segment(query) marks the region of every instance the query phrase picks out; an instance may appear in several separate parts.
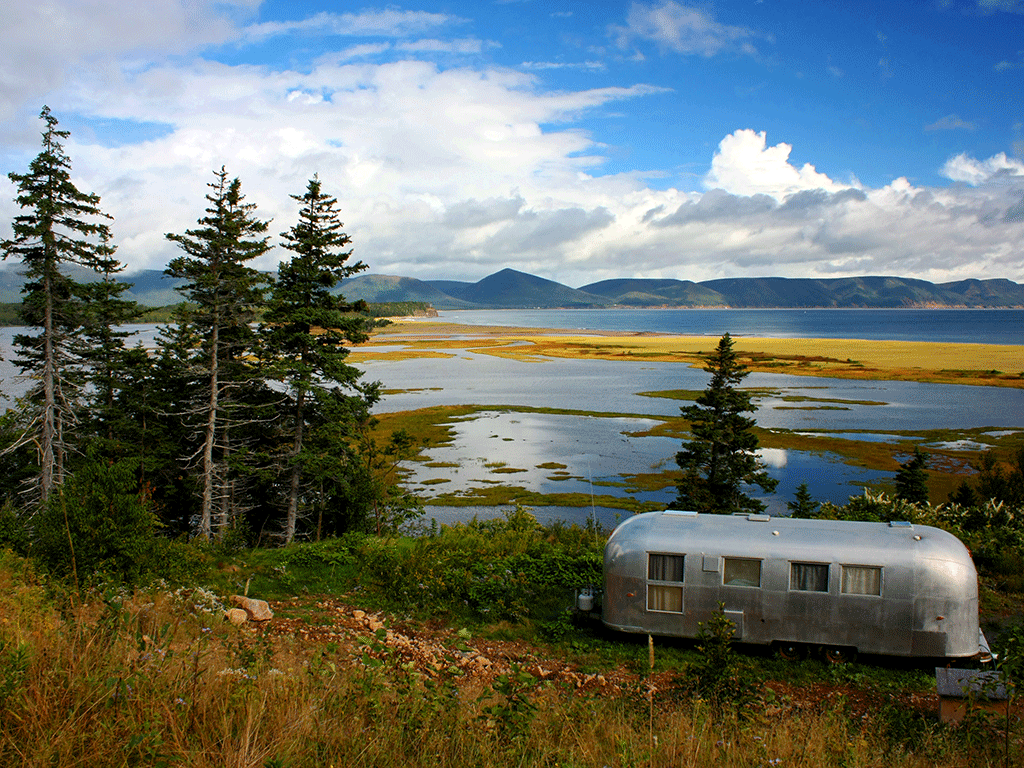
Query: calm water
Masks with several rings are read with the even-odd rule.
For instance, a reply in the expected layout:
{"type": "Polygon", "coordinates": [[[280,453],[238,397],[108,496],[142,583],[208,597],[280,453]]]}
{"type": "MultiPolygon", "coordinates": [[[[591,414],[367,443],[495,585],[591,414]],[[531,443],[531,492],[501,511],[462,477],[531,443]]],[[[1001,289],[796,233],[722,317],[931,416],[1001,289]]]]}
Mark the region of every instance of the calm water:
{"type": "MultiPolygon", "coordinates": [[[[678,363],[630,363],[594,360],[550,360],[528,363],[460,350],[450,358],[365,363],[366,376],[403,392],[388,396],[378,410],[385,412],[444,405],[486,405],[494,408],[473,419],[456,422],[453,445],[428,449],[431,467],[413,466],[413,481],[423,495],[485,487],[499,482],[539,492],[608,493],[664,503],[675,497],[674,489],[639,493],[624,485],[623,475],[658,471],[672,466],[679,440],[632,435],[651,426],[647,415],[678,415],[680,402],[638,395],[645,391],[705,388],[708,374],[678,363]],[[616,418],[514,413],[501,408],[511,404],[631,415],[616,418]]],[[[727,331],[737,335],[1020,343],[1024,311],[1010,310],[518,310],[442,312],[441,319],[465,324],[718,335],[727,331]]],[[[811,433],[838,430],[842,438],[890,442],[895,431],[986,428],[996,433],[1024,429],[1024,392],[1019,390],[895,382],[868,382],[754,373],[744,385],[773,391],[757,401],[759,426],[811,433]]],[[[764,498],[772,513],[782,513],[800,483],[807,482],[815,498],[840,503],[888,474],[844,464],[838,455],[772,450],[762,456],[780,485],[775,495],[764,498]]],[[[590,510],[564,511],[562,517],[582,520],[590,510]]],[[[439,520],[469,514],[466,510],[445,509],[439,520]]],[[[598,510],[598,516],[606,522],[615,513],[598,510]]]]}
{"type": "Polygon", "coordinates": [[[719,337],[727,331],[734,336],[793,338],[831,338],[1007,344],[1014,345],[1024,343],[1024,310],[874,309],[634,309],[540,310],[470,310],[441,312],[441,319],[455,323],[568,329],[668,333],[719,337]]]}
{"type": "MultiPolygon", "coordinates": [[[[600,485],[595,492],[622,495],[629,491],[602,485],[621,480],[620,474],[655,472],[671,463],[680,443],[668,438],[633,436],[651,425],[645,415],[678,415],[680,402],[641,396],[638,392],[674,389],[704,389],[708,374],[681,364],[564,360],[529,363],[462,351],[456,357],[367,363],[362,367],[370,379],[383,381],[384,387],[409,391],[389,395],[379,407],[381,413],[444,405],[486,405],[494,408],[475,419],[456,422],[454,445],[428,449],[430,462],[458,468],[414,466],[414,483],[439,483],[420,488],[424,495],[483,487],[498,482],[544,493],[566,492],[589,493],[591,480],[600,485]],[[513,405],[634,414],[633,419],[510,413],[501,407],[513,405]],[[551,462],[565,464],[568,478],[537,466],[551,462]],[[486,465],[500,463],[522,471],[496,473],[486,465]]],[[[918,384],[911,382],[866,382],[754,373],[746,379],[746,386],[772,388],[773,394],[759,399],[756,419],[761,426],[807,432],[838,429],[848,439],[893,440],[890,431],[987,427],[996,432],[1024,428],[1024,392],[1009,389],[918,384]],[[808,399],[797,403],[782,398],[795,396],[808,399]],[[815,402],[816,397],[850,402],[815,402]]],[[[776,494],[767,499],[772,512],[781,513],[801,482],[807,482],[815,498],[840,503],[886,474],[843,464],[838,456],[774,450],[764,457],[780,484],[776,494]]],[[[674,498],[673,489],[649,494],[629,494],[645,500],[667,502],[674,498]]]]}
{"type": "MultiPolygon", "coordinates": [[[[452,358],[361,363],[368,380],[380,380],[387,389],[407,390],[387,397],[376,410],[386,412],[442,405],[492,405],[477,418],[456,422],[453,445],[428,449],[430,467],[412,463],[412,486],[425,497],[501,483],[543,493],[612,494],[665,503],[674,498],[674,490],[639,492],[627,487],[625,475],[660,471],[673,463],[679,440],[635,435],[653,425],[650,415],[677,415],[680,402],[640,396],[641,391],[705,388],[708,374],[682,364],[555,359],[530,363],[459,350],[452,358]],[[510,412],[502,407],[514,405],[621,414],[615,417],[510,412]]],[[[441,313],[441,320],[465,324],[687,334],[827,338],[851,338],[1020,344],[1024,338],[1023,310],[482,310],[441,313]]],[[[892,441],[891,431],[986,428],[997,434],[1024,430],[1024,390],[892,382],[864,382],[754,373],[744,385],[773,391],[757,401],[759,426],[808,432],[837,429],[847,439],[892,441]],[[852,402],[815,403],[815,397],[852,402]],[[809,398],[797,404],[783,397],[809,398]]],[[[780,483],[777,493],[765,499],[772,513],[782,513],[800,482],[807,482],[815,499],[841,502],[887,474],[845,465],[837,455],[773,450],[762,456],[780,483]]],[[[4,395],[17,396],[27,387],[12,364],[12,336],[23,329],[0,328],[0,374],[4,395]]],[[[430,511],[444,522],[475,514],[500,513],[501,508],[448,508],[430,511]]],[[[590,509],[557,508],[538,512],[538,517],[583,521],[590,509]]],[[[135,340],[151,346],[157,326],[143,325],[135,340]]],[[[615,511],[596,509],[599,519],[613,523],[615,511]]]]}

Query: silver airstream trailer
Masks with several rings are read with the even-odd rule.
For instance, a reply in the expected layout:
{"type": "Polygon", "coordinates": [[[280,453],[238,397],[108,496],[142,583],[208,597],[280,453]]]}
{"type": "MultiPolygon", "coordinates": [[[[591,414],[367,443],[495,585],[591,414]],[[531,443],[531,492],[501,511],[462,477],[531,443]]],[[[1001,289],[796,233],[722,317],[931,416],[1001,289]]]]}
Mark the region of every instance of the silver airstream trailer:
{"type": "Polygon", "coordinates": [[[905,523],[875,523],[795,519],[762,515],[726,516],[675,511],[639,514],[618,525],[605,547],[602,620],[608,627],[625,632],[693,638],[699,633],[698,622],[706,621],[723,603],[726,616],[734,622],[737,642],[775,646],[784,657],[800,657],[808,648],[823,649],[827,658],[838,663],[859,653],[962,659],[987,655],[987,644],[979,631],[977,574],[969,553],[957,537],[936,528],[905,523]]]}

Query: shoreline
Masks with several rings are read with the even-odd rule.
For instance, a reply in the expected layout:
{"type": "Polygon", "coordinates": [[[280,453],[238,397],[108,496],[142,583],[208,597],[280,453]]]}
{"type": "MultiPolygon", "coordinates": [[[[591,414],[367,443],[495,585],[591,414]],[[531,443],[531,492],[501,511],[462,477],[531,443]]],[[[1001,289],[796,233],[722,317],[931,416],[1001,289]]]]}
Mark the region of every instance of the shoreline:
{"type": "MultiPolygon", "coordinates": [[[[887,380],[1003,387],[1024,389],[1024,345],[1006,345],[944,342],[733,336],[735,349],[743,365],[753,372],[865,380],[887,380]]],[[[475,352],[532,362],[548,358],[597,359],[630,362],[679,362],[695,367],[703,366],[703,356],[711,352],[719,337],[627,331],[601,331],[466,325],[435,320],[420,319],[396,322],[374,331],[368,342],[351,347],[355,360],[381,359],[372,350],[379,346],[403,346],[402,350],[385,353],[390,360],[442,355],[444,350],[471,349],[475,352]]]]}

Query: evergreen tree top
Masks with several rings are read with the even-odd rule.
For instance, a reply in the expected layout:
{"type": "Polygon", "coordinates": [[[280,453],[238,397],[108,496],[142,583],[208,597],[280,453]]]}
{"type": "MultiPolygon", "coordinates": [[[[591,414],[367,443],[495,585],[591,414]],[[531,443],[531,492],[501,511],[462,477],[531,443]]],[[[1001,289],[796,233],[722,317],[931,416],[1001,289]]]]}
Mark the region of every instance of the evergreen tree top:
{"type": "Polygon", "coordinates": [[[70,178],[71,162],[61,142],[70,135],[68,131],[57,129],[58,122],[45,105],[39,116],[47,125],[42,133],[42,151],[31,161],[27,174],[12,172],[7,175],[19,190],[15,201],[25,212],[15,216],[12,222],[13,238],[0,243],[4,259],[17,258],[23,262],[30,280],[55,271],[57,263],[71,263],[87,267],[102,273],[114,273],[124,269],[113,257],[116,248],[110,244],[111,234],[107,222],[113,218],[99,208],[100,198],[97,194],[81,192],[70,178]]]}

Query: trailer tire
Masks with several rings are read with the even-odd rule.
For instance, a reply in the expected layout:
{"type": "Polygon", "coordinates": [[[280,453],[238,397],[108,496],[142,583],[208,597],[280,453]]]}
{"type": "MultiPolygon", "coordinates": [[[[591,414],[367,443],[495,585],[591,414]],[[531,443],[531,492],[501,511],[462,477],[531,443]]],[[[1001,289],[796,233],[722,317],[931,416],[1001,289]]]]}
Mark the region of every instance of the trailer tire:
{"type": "Polygon", "coordinates": [[[823,654],[825,659],[828,663],[837,665],[844,664],[853,663],[857,656],[857,652],[855,648],[830,646],[823,648],[823,654]]]}
{"type": "Polygon", "coordinates": [[[807,648],[804,644],[792,642],[779,642],[775,643],[775,653],[780,659],[791,662],[796,662],[805,659],[807,655],[807,648]]]}

